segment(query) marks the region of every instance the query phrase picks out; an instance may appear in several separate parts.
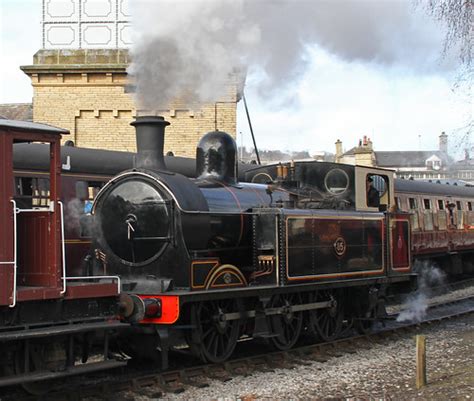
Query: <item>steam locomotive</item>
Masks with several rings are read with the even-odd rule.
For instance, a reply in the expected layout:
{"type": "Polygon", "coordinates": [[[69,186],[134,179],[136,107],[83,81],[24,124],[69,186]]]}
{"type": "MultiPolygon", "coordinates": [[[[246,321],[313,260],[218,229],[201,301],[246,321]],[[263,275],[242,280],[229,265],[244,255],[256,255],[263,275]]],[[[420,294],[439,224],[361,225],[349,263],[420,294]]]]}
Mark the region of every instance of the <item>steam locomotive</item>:
{"type": "Polygon", "coordinates": [[[97,248],[106,257],[98,259],[95,274],[120,275],[122,285],[122,317],[133,324],[122,341],[125,351],[134,356],[161,358],[163,366],[167,366],[169,349],[186,342],[194,353],[204,361],[221,362],[231,355],[240,337],[264,338],[277,349],[288,349],[296,343],[303,331],[326,340],[339,337],[344,321],[365,332],[383,311],[386,293],[393,291],[405,291],[413,287],[415,280],[411,264],[410,214],[391,211],[395,204],[392,172],[375,168],[316,162],[299,163],[288,166],[274,166],[275,178],[262,169],[261,178],[271,178],[271,184],[239,182],[237,178],[236,143],[227,133],[208,132],[197,145],[197,179],[190,179],[167,170],[163,158],[164,129],[168,124],[161,116],[138,117],[132,124],[136,129],[138,151],[136,168],[125,171],[112,178],[99,192],[93,207],[97,248]],[[377,183],[381,195],[380,206],[374,207],[368,202],[366,187],[369,178],[377,183]]]}
{"type": "Polygon", "coordinates": [[[110,335],[120,329],[119,345],[131,355],[161,358],[166,367],[169,349],[186,342],[196,355],[206,361],[222,361],[229,357],[241,335],[264,339],[280,350],[292,347],[303,332],[325,340],[337,337],[345,323],[365,332],[383,312],[385,295],[391,291],[404,291],[413,286],[415,278],[411,263],[413,258],[433,258],[442,262],[447,270],[457,272],[473,269],[474,237],[473,189],[395,180],[390,171],[328,163],[306,162],[262,166],[236,165],[234,139],[221,132],[208,133],[198,145],[197,166],[189,159],[162,156],[165,121],[155,116],[136,120],[138,152],[134,169],[134,154],[64,147],[59,155],[59,137],[68,131],[33,123],[0,120],[0,148],[2,152],[0,211],[2,217],[0,253],[0,386],[21,383],[32,392],[39,392],[50,386],[42,380],[124,365],[124,361],[109,360],[108,345],[110,335]],[[94,207],[96,233],[81,230],[82,217],[69,213],[69,202],[91,200],[96,190],[104,186],[94,207]],[[95,271],[80,265],[93,233],[97,239],[94,249],[95,271]],[[381,194],[379,208],[369,205],[365,186],[369,176],[381,194]],[[85,364],[91,351],[102,351],[103,360],[85,364]],[[118,313],[133,325],[126,331],[116,317],[118,313]],[[123,290],[119,310],[118,293],[123,290]],[[123,282],[117,287],[119,274],[123,282]]]}

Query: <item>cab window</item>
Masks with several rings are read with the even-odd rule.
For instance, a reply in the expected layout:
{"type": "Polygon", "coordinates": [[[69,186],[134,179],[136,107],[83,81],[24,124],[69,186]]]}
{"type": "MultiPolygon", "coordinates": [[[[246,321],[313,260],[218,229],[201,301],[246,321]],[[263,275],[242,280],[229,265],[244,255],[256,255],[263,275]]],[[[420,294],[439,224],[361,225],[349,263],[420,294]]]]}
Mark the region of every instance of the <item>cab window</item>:
{"type": "Polygon", "coordinates": [[[389,202],[388,187],[388,177],[376,174],[367,174],[366,179],[366,205],[369,207],[373,207],[386,209],[389,202]]]}

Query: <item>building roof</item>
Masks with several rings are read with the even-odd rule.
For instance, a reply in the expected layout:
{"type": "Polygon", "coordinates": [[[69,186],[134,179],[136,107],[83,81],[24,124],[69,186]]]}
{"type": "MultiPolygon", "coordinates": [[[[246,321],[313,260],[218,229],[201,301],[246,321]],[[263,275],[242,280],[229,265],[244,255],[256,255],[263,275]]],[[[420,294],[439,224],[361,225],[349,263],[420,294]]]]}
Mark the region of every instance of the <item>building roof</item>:
{"type": "Polygon", "coordinates": [[[342,156],[353,156],[355,155],[355,151],[357,147],[354,147],[342,154],[342,156]]]}
{"type": "Polygon", "coordinates": [[[450,162],[449,157],[447,154],[441,151],[375,151],[376,165],[380,167],[425,167],[426,163],[426,160],[434,156],[438,157],[442,160],[444,165],[446,165],[450,162]]]}
{"type": "Polygon", "coordinates": [[[474,195],[474,188],[467,186],[461,186],[442,184],[433,183],[414,180],[395,179],[394,181],[395,191],[399,193],[403,192],[406,193],[415,193],[430,194],[448,196],[460,196],[472,198],[474,195]]]}
{"type": "Polygon", "coordinates": [[[460,160],[455,163],[456,168],[461,169],[463,168],[472,169],[474,168],[474,158],[470,158],[466,159],[460,160]]]}
{"type": "Polygon", "coordinates": [[[25,121],[33,121],[33,107],[32,103],[11,103],[9,104],[0,104],[0,118],[5,119],[25,121]]]}

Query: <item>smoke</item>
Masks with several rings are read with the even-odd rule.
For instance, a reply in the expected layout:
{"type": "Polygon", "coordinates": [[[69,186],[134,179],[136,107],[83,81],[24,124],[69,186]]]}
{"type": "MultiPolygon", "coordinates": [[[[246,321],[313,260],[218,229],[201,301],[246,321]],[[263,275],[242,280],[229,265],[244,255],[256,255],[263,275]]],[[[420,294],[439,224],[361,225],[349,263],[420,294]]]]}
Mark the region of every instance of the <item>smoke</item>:
{"type": "Polygon", "coordinates": [[[73,231],[77,235],[81,237],[90,237],[92,231],[93,225],[92,218],[90,214],[86,209],[86,201],[74,198],[68,202],[65,209],[65,226],[68,231],[73,231]]]}
{"type": "Polygon", "coordinates": [[[445,283],[446,275],[441,269],[427,261],[416,261],[414,269],[418,274],[418,283],[419,287],[416,293],[409,297],[403,308],[403,310],[397,318],[397,322],[412,321],[419,322],[425,318],[428,306],[428,301],[432,292],[432,288],[441,286],[445,283]]]}
{"type": "Polygon", "coordinates": [[[133,62],[129,70],[135,81],[139,107],[146,109],[166,109],[173,102],[182,107],[192,107],[203,103],[221,100],[227,84],[231,81],[242,84],[246,73],[266,99],[287,88],[300,78],[311,59],[311,48],[319,47],[346,61],[357,61],[406,68],[424,70],[431,68],[442,47],[442,33],[430,20],[414,10],[409,1],[393,1],[233,0],[159,0],[138,2],[133,12],[133,18],[136,35],[132,55],[133,62]]]}

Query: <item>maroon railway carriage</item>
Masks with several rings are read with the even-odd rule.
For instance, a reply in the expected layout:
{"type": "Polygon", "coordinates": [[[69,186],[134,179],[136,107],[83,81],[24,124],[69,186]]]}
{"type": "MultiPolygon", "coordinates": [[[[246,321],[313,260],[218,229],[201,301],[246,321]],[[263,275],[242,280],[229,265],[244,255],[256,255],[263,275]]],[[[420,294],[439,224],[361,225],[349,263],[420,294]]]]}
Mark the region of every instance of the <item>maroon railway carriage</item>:
{"type": "Polygon", "coordinates": [[[108,359],[108,337],[111,331],[123,326],[116,318],[118,311],[119,277],[79,276],[67,277],[64,247],[64,206],[60,200],[61,180],[60,138],[69,131],[41,124],[8,120],[0,120],[0,312],[0,386],[22,383],[34,389],[37,381],[118,366],[123,363],[108,359]],[[49,171],[45,177],[50,183],[43,203],[24,207],[14,195],[13,144],[31,142],[47,144],[49,148],[49,171]],[[93,363],[86,363],[88,353],[93,351],[98,344],[104,357],[93,363]],[[82,363],[77,362],[78,356],[82,356],[82,363]],[[100,342],[92,341],[95,337],[100,338],[100,342]]]}
{"type": "Polygon", "coordinates": [[[438,263],[443,270],[450,274],[474,274],[474,188],[470,187],[415,181],[411,180],[395,180],[395,189],[396,201],[399,209],[411,214],[412,240],[412,252],[415,259],[420,260],[429,260],[438,263]]]}

